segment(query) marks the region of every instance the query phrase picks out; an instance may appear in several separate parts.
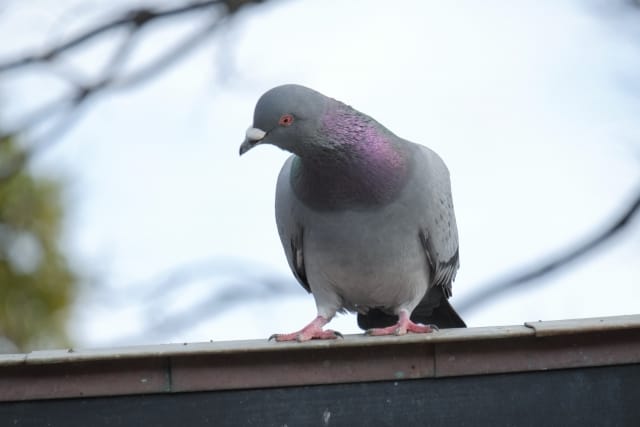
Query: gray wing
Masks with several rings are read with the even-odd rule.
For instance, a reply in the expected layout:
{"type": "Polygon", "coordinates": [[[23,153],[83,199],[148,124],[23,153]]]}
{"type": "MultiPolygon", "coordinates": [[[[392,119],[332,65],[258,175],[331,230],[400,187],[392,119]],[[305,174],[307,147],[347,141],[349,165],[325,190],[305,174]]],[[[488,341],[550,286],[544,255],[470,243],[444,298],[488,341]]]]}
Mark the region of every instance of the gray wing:
{"type": "Polygon", "coordinates": [[[291,165],[295,156],[290,156],[282,167],[277,182],[275,204],[276,220],[278,231],[288,263],[294,275],[303,288],[308,292],[312,292],[311,291],[306,275],[303,251],[304,228],[298,218],[298,214],[299,203],[295,197],[290,185],[290,175],[291,165]]]}
{"type": "Polygon", "coordinates": [[[418,174],[426,174],[423,190],[427,193],[424,199],[426,204],[423,209],[422,226],[419,232],[419,237],[424,248],[431,273],[431,286],[440,286],[448,299],[452,294],[452,285],[459,267],[458,235],[452,198],[450,181],[448,169],[440,157],[434,151],[420,145],[421,153],[418,174]]]}

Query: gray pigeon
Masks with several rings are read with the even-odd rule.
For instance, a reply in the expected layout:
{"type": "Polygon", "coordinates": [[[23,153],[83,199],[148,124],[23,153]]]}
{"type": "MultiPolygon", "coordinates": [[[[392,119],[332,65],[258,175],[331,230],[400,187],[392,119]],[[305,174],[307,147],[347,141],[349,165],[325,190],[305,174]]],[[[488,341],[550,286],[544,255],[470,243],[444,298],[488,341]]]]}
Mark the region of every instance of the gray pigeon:
{"type": "Polygon", "coordinates": [[[277,183],[275,208],[278,230],[290,268],[301,285],[314,296],[318,316],[301,330],[292,333],[272,335],[278,341],[332,339],[340,336],[339,332],[322,329],[339,311],[358,312],[358,325],[372,335],[382,335],[431,332],[438,327],[465,327],[465,323],[448,302],[459,262],[457,230],[452,201],[448,170],[439,156],[429,149],[400,138],[370,117],[341,102],[299,85],[284,85],[269,90],[259,100],[255,108],[253,125],[246,131],[246,137],[240,148],[240,156],[259,144],[271,144],[293,153],[282,167],[277,183]]]}

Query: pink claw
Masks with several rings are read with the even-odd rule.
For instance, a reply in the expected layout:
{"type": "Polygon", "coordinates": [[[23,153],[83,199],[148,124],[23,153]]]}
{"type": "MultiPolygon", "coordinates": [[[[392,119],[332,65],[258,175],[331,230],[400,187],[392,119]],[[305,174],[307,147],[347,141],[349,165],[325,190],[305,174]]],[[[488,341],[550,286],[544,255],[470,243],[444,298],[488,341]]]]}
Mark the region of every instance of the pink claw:
{"type": "Polygon", "coordinates": [[[327,324],[328,320],[321,316],[318,316],[310,323],[299,331],[287,334],[274,334],[269,337],[269,340],[275,339],[276,342],[289,341],[295,341],[302,342],[314,339],[333,339],[342,338],[342,334],[336,331],[330,330],[322,330],[323,326],[327,324]]]}
{"type": "Polygon", "coordinates": [[[396,324],[388,327],[368,329],[364,334],[374,336],[395,335],[404,335],[409,332],[416,333],[430,333],[439,329],[434,325],[427,325],[417,324],[410,320],[409,313],[405,310],[401,310],[399,314],[399,319],[396,324]]]}

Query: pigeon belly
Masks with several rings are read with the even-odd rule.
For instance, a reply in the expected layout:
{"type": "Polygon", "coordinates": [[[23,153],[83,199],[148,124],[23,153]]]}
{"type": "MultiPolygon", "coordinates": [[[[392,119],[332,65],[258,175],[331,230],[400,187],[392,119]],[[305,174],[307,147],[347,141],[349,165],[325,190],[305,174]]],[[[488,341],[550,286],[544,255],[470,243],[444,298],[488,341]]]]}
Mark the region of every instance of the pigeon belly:
{"type": "Polygon", "coordinates": [[[421,245],[416,222],[407,218],[406,206],[399,203],[365,211],[354,210],[319,214],[310,210],[305,215],[304,246],[303,250],[307,277],[319,309],[326,305],[328,310],[344,310],[364,312],[373,307],[383,308],[393,313],[402,307],[411,312],[428,290],[429,272],[425,253],[421,245]]]}

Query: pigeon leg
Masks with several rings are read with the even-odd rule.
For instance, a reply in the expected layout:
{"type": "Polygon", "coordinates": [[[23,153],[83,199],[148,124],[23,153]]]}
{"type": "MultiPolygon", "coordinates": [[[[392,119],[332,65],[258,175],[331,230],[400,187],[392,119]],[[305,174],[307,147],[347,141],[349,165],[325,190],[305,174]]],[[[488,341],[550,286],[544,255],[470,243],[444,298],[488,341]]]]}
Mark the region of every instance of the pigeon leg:
{"type": "Polygon", "coordinates": [[[396,324],[388,327],[368,329],[365,333],[367,335],[377,336],[388,335],[404,335],[408,332],[419,333],[429,333],[439,329],[434,325],[429,325],[417,324],[410,320],[410,316],[407,310],[401,310],[399,313],[399,319],[396,324]]]}
{"type": "Polygon", "coordinates": [[[331,330],[322,330],[323,326],[327,324],[329,320],[321,316],[317,316],[313,321],[299,331],[287,334],[274,334],[269,337],[269,340],[274,339],[279,342],[284,341],[296,341],[301,342],[313,339],[335,339],[343,336],[339,332],[331,330]]]}

